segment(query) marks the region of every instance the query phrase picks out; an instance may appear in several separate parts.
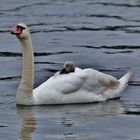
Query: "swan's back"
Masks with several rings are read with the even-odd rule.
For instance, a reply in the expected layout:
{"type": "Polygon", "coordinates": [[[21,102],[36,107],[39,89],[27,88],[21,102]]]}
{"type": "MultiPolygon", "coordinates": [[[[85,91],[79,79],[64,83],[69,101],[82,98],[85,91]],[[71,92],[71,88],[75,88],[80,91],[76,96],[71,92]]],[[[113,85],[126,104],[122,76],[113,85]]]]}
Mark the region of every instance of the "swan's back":
{"type": "Polygon", "coordinates": [[[75,69],[77,70],[73,73],[66,74],[60,75],[62,74],[56,74],[49,79],[38,87],[39,88],[34,89],[34,92],[35,102],[39,104],[57,104],[74,103],[78,103],[95,102],[107,100],[109,98],[115,98],[120,96],[119,91],[120,86],[120,82],[115,78],[114,77],[95,70],[93,69],[86,69],[82,70],[78,68],[75,69]],[[110,94],[108,97],[108,93],[110,94]]]}

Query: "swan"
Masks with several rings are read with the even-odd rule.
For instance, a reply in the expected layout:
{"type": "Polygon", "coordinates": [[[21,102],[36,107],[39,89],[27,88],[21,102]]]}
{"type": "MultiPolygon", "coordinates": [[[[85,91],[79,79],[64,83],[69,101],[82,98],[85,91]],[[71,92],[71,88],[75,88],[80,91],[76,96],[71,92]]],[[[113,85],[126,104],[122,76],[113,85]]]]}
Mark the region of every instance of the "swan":
{"type": "Polygon", "coordinates": [[[90,68],[85,69],[81,69],[76,67],[74,72],[67,74],[58,74],[51,77],[46,81],[39,86],[37,88],[33,89],[34,83],[34,58],[32,46],[32,42],[29,28],[26,24],[22,23],[19,23],[16,27],[11,33],[14,34],[18,38],[21,43],[23,53],[22,57],[23,59],[22,74],[20,83],[17,89],[16,96],[16,104],[23,105],[39,105],[58,104],[62,104],[83,103],[87,103],[105,101],[109,99],[117,98],[120,97],[120,94],[125,88],[128,84],[128,82],[131,76],[132,72],[128,72],[122,77],[118,80],[114,77],[112,76],[90,68]]]}
{"type": "Polygon", "coordinates": [[[64,64],[64,66],[62,70],[61,69],[60,74],[67,74],[75,71],[75,66],[73,62],[71,61],[66,61],[64,64]]]}

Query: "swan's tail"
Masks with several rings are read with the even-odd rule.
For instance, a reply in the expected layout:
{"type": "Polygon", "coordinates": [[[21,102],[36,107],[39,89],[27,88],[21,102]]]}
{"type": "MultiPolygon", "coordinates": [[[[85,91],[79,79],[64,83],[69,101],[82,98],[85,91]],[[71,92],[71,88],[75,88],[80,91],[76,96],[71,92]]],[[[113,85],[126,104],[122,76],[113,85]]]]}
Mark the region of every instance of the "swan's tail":
{"type": "Polygon", "coordinates": [[[120,92],[125,89],[128,85],[128,83],[131,77],[132,73],[130,70],[129,72],[128,72],[123,76],[119,79],[120,85],[120,89],[119,87],[120,91],[120,92]]]}
{"type": "Polygon", "coordinates": [[[120,93],[126,88],[131,77],[132,73],[130,70],[128,73],[127,73],[119,79],[120,84],[119,85],[117,89],[110,89],[106,90],[105,95],[104,93],[105,97],[104,95],[105,99],[105,100],[110,99],[112,99],[120,97],[120,93]]]}

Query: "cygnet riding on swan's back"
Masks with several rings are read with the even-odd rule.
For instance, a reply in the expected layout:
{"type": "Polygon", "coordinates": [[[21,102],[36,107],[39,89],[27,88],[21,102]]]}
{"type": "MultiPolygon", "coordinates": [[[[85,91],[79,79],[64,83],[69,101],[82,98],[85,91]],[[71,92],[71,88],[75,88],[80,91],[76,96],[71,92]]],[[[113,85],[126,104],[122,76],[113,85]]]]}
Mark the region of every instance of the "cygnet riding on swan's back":
{"type": "Polygon", "coordinates": [[[60,74],[67,74],[73,72],[75,72],[75,67],[74,63],[70,61],[66,61],[64,64],[64,66],[62,70],[61,69],[60,74]]]}
{"type": "Polygon", "coordinates": [[[20,84],[17,90],[16,97],[16,102],[17,104],[26,105],[35,105],[56,104],[60,104],[81,103],[87,103],[91,102],[106,101],[104,100],[120,97],[120,92],[122,92],[127,85],[131,75],[131,72],[126,73],[123,77],[118,80],[114,77],[103,73],[93,69],[83,69],[75,68],[75,72],[72,72],[68,74],[61,74],[53,76],[50,78],[45,82],[38,87],[34,89],[33,90],[34,80],[34,57],[32,47],[32,42],[30,33],[29,28],[23,23],[21,23],[16,26],[16,29],[12,31],[12,34],[15,34],[21,43],[23,51],[23,65],[22,76],[20,84]]]}

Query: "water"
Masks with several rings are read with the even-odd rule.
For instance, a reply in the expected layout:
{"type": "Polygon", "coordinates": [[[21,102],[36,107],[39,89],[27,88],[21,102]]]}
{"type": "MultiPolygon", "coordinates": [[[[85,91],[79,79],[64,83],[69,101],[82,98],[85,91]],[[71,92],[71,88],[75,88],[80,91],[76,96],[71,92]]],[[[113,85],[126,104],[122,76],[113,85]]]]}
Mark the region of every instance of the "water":
{"type": "Polygon", "coordinates": [[[140,0],[120,0],[116,1],[110,0],[45,0],[35,1],[30,0],[26,1],[22,0],[1,0],[0,9],[0,139],[5,140],[28,140],[37,139],[60,140],[100,140],[104,139],[119,140],[140,140],[140,93],[139,95],[140,79],[139,69],[140,63],[140,13],[140,0]],[[57,106],[42,106],[28,107],[16,106],[15,101],[15,95],[16,89],[20,80],[21,72],[21,48],[18,40],[9,33],[12,28],[19,22],[24,22],[29,25],[32,33],[32,37],[35,55],[35,87],[47,79],[63,66],[63,63],[68,60],[74,61],[76,65],[82,68],[91,67],[113,75],[118,78],[120,77],[129,70],[133,70],[134,74],[129,86],[123,93],[120,100],[114,100],[102,103],[93,104],[57,106]]]}

